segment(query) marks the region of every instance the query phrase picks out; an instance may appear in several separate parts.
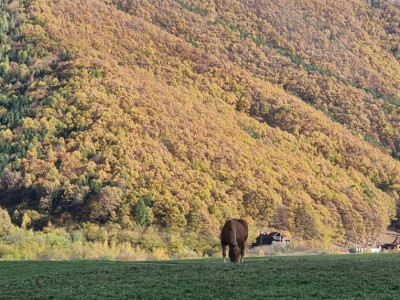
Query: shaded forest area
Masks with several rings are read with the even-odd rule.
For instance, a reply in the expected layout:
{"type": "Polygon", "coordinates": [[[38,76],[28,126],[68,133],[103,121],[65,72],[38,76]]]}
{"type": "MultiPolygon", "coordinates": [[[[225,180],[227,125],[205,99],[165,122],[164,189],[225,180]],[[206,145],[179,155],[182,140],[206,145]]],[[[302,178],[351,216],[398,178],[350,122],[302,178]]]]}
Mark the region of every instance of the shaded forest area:
{"type": "MultiPolygon", "coordinates": [[[[397,223],[400,183],[399,141],[400,69],[397,50],[400,9],[390,1],[346,1],[339,4],[322,1],[214,1],[118,1],[83,0],[73,1],[3,1],[0,26],[1,57],[0,134],[0,204],[13,224],[27,231],[61,226],[69,233],[93,226],[109,233],[112,228],[144,233],[149,228],[159,228],[183,241],[186,234],[201,235],[212,244],[225,220],[234,217],[244,217],[254,229],[268,227],[290,232],[295,239],[326,246],[334,241],[349,242],[359,239],[372,243],[380,231],[397,223]]],[[[99,242],[111,244],[111,238],[102,238],[99,242]]]]}

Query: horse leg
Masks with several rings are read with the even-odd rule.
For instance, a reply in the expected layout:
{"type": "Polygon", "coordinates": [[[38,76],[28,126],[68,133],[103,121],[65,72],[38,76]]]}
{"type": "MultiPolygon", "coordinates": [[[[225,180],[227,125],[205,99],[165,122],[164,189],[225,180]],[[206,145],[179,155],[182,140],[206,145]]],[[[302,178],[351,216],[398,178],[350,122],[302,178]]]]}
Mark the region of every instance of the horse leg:
{"type": "Polygon", "coordinates": [[[242,242],[240,246],[240,252],[241,250],[240,256],[241,254],[240,261],[240,262],[244,263],[243,262],[245,247],[245,242],[242,242]]]}
{"type": "Polygon", "coordinates": [[[222,251],[224,262],[225,264],[226,262],[226,249],[227,245],[223,245],[222,243],[222,247],[223,253],[222,251]]]}

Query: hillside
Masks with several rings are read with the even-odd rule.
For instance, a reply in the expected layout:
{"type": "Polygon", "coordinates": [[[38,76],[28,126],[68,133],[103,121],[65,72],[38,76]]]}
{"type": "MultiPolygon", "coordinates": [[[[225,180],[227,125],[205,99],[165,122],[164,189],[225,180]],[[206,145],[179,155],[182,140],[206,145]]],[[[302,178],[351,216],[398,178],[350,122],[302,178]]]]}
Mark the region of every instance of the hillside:
{"type": "Polygon", "coordinates": [[[349,1],[328,7],[323,0],[310,5],[307,1],[224,1],[164,1],[36,0],[3,2],[1,25],[1,62],[0,206],[8,211],[14,223],[25,228],[42,229],[50,221],[57,226],[74,228],[85,222],[104,224],[119,224],[125,230],[152,225],[173,232],[192,232],[215,237],[226,218],[245,217],[253,227],[267,226],[291,232],[297,238],[329,244],[333,240],[343,241],[359,238],[371,241],[396,218],[400,187],[400,162],[396,159],[399,148],[400,63],[397,51],[400,10],[389,1],[349,1]]]}

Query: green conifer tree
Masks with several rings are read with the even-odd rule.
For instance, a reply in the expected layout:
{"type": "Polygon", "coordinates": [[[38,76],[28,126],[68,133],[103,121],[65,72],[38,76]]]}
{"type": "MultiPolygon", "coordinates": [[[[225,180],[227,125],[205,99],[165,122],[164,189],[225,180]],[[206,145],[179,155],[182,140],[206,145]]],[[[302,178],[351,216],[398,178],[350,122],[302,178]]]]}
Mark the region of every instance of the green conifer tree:
{"type": "Polygon", "coordinates": [[[134,216],[135,214],[136,221],[140,226],[144,226],[147,225],[147,220],[148,218],[145,204],[142,198],[140,198],[134,209],[134,216]]]}

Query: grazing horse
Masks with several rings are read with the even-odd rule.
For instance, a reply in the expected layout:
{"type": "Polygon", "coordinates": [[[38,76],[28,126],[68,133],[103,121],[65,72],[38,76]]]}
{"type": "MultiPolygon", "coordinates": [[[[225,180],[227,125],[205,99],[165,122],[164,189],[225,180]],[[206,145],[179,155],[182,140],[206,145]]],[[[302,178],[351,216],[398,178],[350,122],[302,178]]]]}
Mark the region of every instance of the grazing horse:
{"type": "Polygon", "coordinates": [[[226,246],[229,246],[229,255],[231,262],[243,262],[245,246],[247,240],[248,234],[248,225],[246,221],[242,219],[231,219],[226,222],[221,231],[221,242],[223,253],[224,263],[226,263],[226,246]]]}

